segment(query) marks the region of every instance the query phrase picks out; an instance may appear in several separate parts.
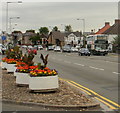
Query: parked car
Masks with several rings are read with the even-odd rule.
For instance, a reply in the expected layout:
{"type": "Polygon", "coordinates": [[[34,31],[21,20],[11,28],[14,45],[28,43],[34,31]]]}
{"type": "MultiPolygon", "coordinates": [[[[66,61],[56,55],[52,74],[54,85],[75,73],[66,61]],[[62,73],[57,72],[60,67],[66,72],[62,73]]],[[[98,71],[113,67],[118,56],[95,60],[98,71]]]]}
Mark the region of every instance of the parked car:
{"type": "Polygon", "coordinates": [[[25,45],[20,46],[23,48],[27,48],[27,46],[25,45]]]}
{"type": "Polygon", "coordinates": [[[48,52],[50,50],[54,50],[54,47],[52,46],[48,46],[47,48],[48,52]]]}
{"type": "Polygon", "coordinates": [[[38,45],[38,49],[41,50],[43,50],[43,46],[42,45],[38,45]]]}
{"type": "Polygon", "coordinates": [[[2,44],[0,44],[0,54],[3,54],[4,56],[6,49],[6,47],[2,44]]]}
{"type": "Polygon", "coordinates": [[[37,49],[34,47],[30,48],[29,47],[27,51],[29,52],[27,53],[32,53],[36,55],[37,55],[37,49]]]}
{"type": "Polygon", "coordinates": [[[56,46],[54,49],[55,52],[61,52],[61,47],[60,46],[56,46]]]}
{"type": "Polygon", "coordinates": [[[78,52],[78,49],[75,47],[71,47],[71,52],[78,52]]]}
{"type": "Polygon", "coordinates": [[[62,47],[62,52],[71,52],[71,47],[68,45],[66,45],[62,47]]]}
{"type": "Polygon", "coordinates": [[[30,45],[26,48],[30,49],[34,47],[33,46],[30,45]]]}
{"type": "Polygon", "coordinates": [[[81,48],[80,45],[78,45],[75,47],[79,50],[81,48]]]}
{"type": "Polygon", "coordinates": [[[84,56],[82,55],[89,56],[91,55],[90,51],[86,48],[81,48],[78,52],[79,55],[84,56]]]}
{"type": "Polygon", "coordinates": [[[38,51],[38,45],[34,45],[34,49],[35,47],[38,51]]]}

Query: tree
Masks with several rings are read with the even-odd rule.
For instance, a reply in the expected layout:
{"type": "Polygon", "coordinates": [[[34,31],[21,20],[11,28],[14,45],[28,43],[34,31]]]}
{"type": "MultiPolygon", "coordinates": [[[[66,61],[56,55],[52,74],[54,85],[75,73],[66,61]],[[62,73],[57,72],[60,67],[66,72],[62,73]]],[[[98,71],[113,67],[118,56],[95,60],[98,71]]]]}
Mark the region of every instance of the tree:
{"type": "Polygon", "coordinates": [[[120,50],[117,49],[120,49],[120,35],[119,35],[115,37],[112,43],[113,43],[113,51],[115,52],[120,50]]]}
{"type": "Polygon", "coordinates": [[[117,46],[119,46],[120,44],[120,36],[116,36],[114,39],[113,44],[117,46]]]}
{"type": "Polygon", "coordinates": [[[48,28],[46,27],[41,27],[39,30],[40,34],[48,34],[49,32],[48,28]]]}
{"type": "Polygon", "coordinates": [[[37,43],[37,41],[38,41],[42,38],[38,35],[40,34],[38,32],[36,35],[31,37],[29,40],[31,40],[34,45],[38,44],[37,43]]]}
{"type": "Polygon", "coordinates": [[[36,33],[35,32],[35,30],[31,30],[33,29],[29,30],[26,30],[26,32],[36,33]]]}
{"type": "Polygon", "coordinates": [[[58,31],[58,27],[56,25],[53,29],[53,31],[58,31]]]}
{"type": "Polygon", "coordinates": [[[66,25],[65,27],[65,31],[68,32],[72,32],[73,31],[71,25],[66,25]]]}

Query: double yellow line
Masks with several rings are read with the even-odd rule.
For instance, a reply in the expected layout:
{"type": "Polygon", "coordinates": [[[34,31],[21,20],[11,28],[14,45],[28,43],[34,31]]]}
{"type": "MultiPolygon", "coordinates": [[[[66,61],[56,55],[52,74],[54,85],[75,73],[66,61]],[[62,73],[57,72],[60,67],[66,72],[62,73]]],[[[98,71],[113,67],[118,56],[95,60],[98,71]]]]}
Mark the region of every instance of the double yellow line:
{"type": "Polygon", "coordinates": [[[95,97],[94,98],[98,100],[99,101],[100,101],[108,106],[109,108],[114,109],[119,109],[120,107],[120,105],[119,105],[116,103],[104,97],[93,91],[92,90],[85,87],[73,81],[61,78],[58,79],[60,79],[67,82],[68,83],[73,86],[83,91],[87,94],[90,95],[95,95],[95,97]],[[112,104],[112,105],[111,106],[111,104],[112,104]]]}

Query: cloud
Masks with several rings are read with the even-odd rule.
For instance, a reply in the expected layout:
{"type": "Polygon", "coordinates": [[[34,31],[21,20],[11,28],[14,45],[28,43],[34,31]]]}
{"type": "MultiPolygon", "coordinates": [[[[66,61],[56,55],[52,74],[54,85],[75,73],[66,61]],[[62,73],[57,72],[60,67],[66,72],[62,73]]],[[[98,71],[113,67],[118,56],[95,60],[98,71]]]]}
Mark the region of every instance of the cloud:
{"type": "MultiPolygon", "coordinates": [[[[70,25],[74,27],[72,28],[76,30],[80,29],[83,29],[83,22],[81,21],[77,21],[77,18],[84,18],[86,21],[86,30],[89,31],[93,28],[95,29],[99,29],[99,26],[105,25],[104,24],[105,21],[109,21],[111,22],[115,20],[113,19],[116,19],[118,15],[117,8],[117,3],[113,2],[115,3],[105,2],[107,3],[99,2],[101,3],[93,2],[52,2],[24,2],[24,0],[22,4],[9,4],[9,17],[13,17],[17,16],[21,17],[19,21],[13,20],[13,24],[14,22],[18,22],[18,24],[16,27],[16,29],[21,29],[19,30],[24,31],[27,29],[37,29],[41,27],[42,26],[53,26],[57,25],[60,29],[64,27],[60,25],[62,24],[66,25],[67,24],[72,24],[70,25]]],[[[3,18],[3,24],[5,24],[5,9],[4,7],[3,13],[4,11],[3,18]]],[[[5,6],[5,4],[3,5],[5,6]]]]}

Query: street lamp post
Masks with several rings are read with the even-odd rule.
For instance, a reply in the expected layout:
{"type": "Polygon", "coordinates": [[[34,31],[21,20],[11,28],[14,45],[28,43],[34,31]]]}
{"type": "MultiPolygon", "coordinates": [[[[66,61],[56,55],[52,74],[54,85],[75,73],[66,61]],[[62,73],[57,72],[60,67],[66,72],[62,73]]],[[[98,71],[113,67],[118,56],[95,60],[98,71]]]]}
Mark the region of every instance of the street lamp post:
{"type": "Polygon", "coordinates": [[[20,17],[12,17],[8,18],[10,19],[10,34],[12,31],[11,20],[14,19],[20,19],[20,17]]]}
{"type": "Polygon", "coordinates": [[[83,22],[83,33],[85,33],[85,19],[79,19],[79,18],[76,20],[82,20],[83,22]]]}
{"type": "Polygon", "coordinates": [[[7,3],[6,10],[6,34],[8,31],[8,4],[11,3],[22,3],[22,1],[19,1],[15,2],[5,2],[7,3]]]}

